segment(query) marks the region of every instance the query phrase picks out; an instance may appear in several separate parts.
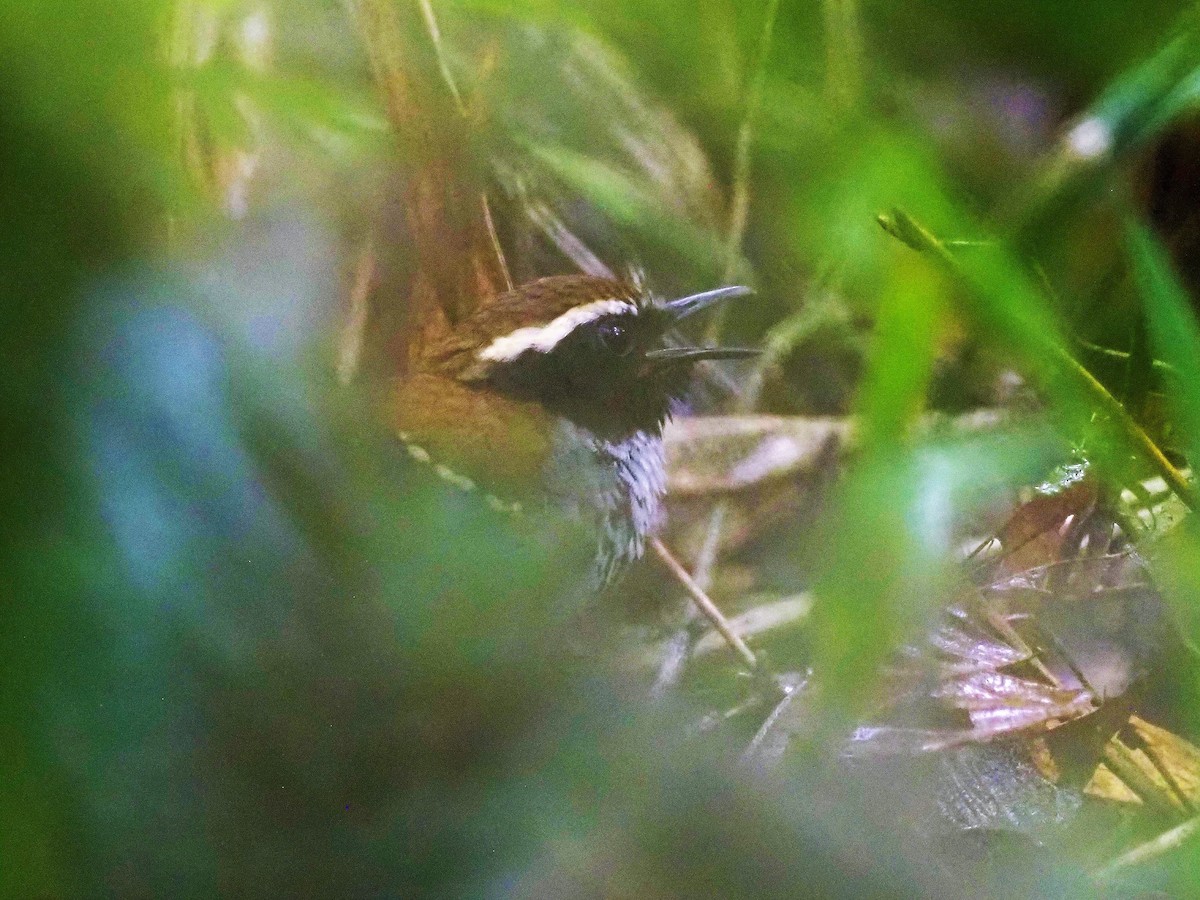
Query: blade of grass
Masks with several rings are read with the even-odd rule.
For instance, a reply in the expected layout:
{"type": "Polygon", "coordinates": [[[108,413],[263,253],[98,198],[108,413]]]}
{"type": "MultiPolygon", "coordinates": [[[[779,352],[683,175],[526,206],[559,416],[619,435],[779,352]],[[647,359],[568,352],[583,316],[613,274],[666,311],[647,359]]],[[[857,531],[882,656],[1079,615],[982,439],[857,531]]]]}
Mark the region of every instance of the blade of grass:
{"type": "Polygon", "coordinates": [[[1193,461],[1195,448],[1200,445],[1200,330],[1185,291],[1174,272],[1166,251],[1146,226],[1130,220],[1126,225],[1126,242],[1135,280],[1145,311],[1149,336],[1154,348],[1154,355],[1172,368],[1178,377],[1169,382],[1170,395],[1176,406],[1176,415],[1184,433],[1193,461]]]}
{"type": "Polygon", "coordinates": [[[874,334],[870,365],[856,405],[866,445],[901,443],[923,408],[937,353],[937,339],[942,324],[945,292],[938,275],[910,256],[900,261],[882,294],[874,334]]]}
{"type": "Polygon", "coordinates": [[[1183,502],[1193,509],[1200,507],[1200,497],[1195,488],[1167,458],[1161,449],[1094,375],[1065,349],[1052,319],[1037,300],[1036,291],[1014,264],[997,269],[973,269],[953,256],[939,240],[902,210],[895,210],[892,214],[879,217],[880,227],[913,249],[927,256],[967,288],[968,312],[980,327],[994,329],[1033,371],[1045,377],[1057,376],[1081,400],[1109,416],[1130,448],[1154,467],[1183,502]]]}
{"type": "Polygon", "coordinates": [[[1070,127],[1027,185],[1016,191],[1008,218],[1013,222],[1013,241],[1022,246],[1037,238],[1049,221],[1061,217],[1107,186],[1103,174],[1128,159],[1181,116],[1200,106],[1200,31],[1197,27],[1198,12],[1194,7],[1186,12],[1173,39],[1165,42],[1154,55],[1114,80],[1070,127]]]}
{"type": "MultiPolygon", "coordinates": [[[[769,0],[758,43],[757,60],[747,96],[744,115],[739,128],[735,152],[730,220],[727,234],[724,279],[728,284],[738,280],[742,247],[749,209],[750,156],[756,120],[762,103],[767,60],[769,55],[774,27],[780,5],[779,0],[769,0]]],[[[709,336],[715,340],[718,334],[714,333],[709,336]]],[[[715,316],[713,322],[719,322],[715,316]]]]}
{"type": "Polygon", "coordinates": [[[861,33],[857,0],[825,0],[822,4],[826,44],[826,82],[828,94],[838,108],[848,113],[857,106],[862,93],[864,48],[861,33]]]}

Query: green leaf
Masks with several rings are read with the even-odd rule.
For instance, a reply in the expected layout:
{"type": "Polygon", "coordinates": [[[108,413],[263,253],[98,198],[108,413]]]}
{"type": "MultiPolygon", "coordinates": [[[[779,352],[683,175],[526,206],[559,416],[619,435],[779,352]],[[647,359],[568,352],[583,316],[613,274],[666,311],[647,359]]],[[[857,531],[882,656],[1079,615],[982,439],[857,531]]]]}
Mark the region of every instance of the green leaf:
{"type": "Polygon", "coordinates": [[[1115,81],[1095,102],[1079,121],[1093,123],[1109,136],[1108,144],[1113,154],[1120,155],[1150,140],[1179,115],[1194,107],[1200,97],[1197,93],[1200,74],[1200,52],[1195,34],[1188,32],[1168,43],[1157,53],[1140,66],[1131,70],[1115,81]]]}
{"type": "MultiPolygon", "coordinates": [[[[1193,461],[1200,434],[1200,330],[1185,290],[1174,271],[1167,253],[1150,229],[1140,222],[1126,222],[1126,241],[1134,278],[1145,312],[1149,336],[1154,354],[1176,368],[1177,377],[1166,384],[1177,421],[1193,461]]],[[[1156,581],[1177,612],[1184,631],[1195,641],[1200,635],[1200,607],[1196,602],[1200,587],[1200,532],[1192,516],[1158,543],[1156,581]]]]}
{"type": "Polygon", "coordinates": [[[1126,240],[1134,277],[1145,311],[1148,331],[1155,356],[1173,367],[1178,376],[1166,384],[1194,464],[1196,447],[1200,441],[1200,330],[1185,290],[1175,273],[1165,249],[1146,226],[1134,221],[1126,225],[1126,240]]]}
{"type": "Polygon", "coordinates": [[[1067,221],[1069,214],[1079,214],[1086,203],[1112,187],[1106,177],[1113,166],[1124,161],[1184,115],[1200,106],[1200,39],[1193,21],[1188,20],[1178,35],[1141,64],[1120,75],[1076,121],[1028,184],[1015,192],[1017,213],[1014,231],[1018,243],[1031,248],[1041,241],[1047,225],[1056,220],[1067,221]]]}
{"type": "Polygon", "coordinates": [[[943,286],[932,270],[909,253],[897,263],[880,305],[876,327],[873,358],[858,405],[867,441],[901,442],[909,426],[924,407],[927,390],[937,352],[937,341],[946,309],[943,286]]]}

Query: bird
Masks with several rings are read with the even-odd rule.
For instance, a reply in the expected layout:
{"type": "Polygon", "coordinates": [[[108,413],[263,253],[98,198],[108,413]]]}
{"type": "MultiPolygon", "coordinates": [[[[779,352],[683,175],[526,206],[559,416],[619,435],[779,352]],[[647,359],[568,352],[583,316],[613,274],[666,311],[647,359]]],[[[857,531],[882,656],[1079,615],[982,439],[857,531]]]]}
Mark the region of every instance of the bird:
{"type": "Polygon", "coordinates": [[[675,326],[684,319],[718,303],[751,293],[747,287],[730,286],[665,301],[631,281],[590,275],[546,276],[498,295],[423,350],[410,373],[399,379],[389,399],[393,426],[409,453],[464,490],[477,490],[494,509],[518,514],[548,509],[577,522],[595,539],[591,580],[597,591],[609,587],[639,557],[660,525],[667,481],[662,428],[686,396],[696,362],[751,357],[759,351],[748,348],[671,346],[675,326]]]}

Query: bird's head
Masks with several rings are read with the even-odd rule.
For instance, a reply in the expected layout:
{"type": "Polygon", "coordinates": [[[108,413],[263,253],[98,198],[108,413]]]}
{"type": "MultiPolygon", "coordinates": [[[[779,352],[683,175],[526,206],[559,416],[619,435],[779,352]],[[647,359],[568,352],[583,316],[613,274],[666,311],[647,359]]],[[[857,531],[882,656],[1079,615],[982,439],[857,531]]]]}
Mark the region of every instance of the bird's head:
{"type": "Polygon", "coordinates": [[[742,358],[757,352],[738,348],[670,346],[669,336],[677,322],[715,303],[750,293],[745,287],[729,287],[664,302],[622,281],[588,276],[560,276],[540,279],[503,294],[460,325],[452,336],[433,349],[426,361],[430,370],[475,387],[496,391],[517,400],[538,403],[553,415],[564,417],[606,439],[619,439],[638,431],[657,431],[687,388],[693,364],[702,360],[742,358]]]}

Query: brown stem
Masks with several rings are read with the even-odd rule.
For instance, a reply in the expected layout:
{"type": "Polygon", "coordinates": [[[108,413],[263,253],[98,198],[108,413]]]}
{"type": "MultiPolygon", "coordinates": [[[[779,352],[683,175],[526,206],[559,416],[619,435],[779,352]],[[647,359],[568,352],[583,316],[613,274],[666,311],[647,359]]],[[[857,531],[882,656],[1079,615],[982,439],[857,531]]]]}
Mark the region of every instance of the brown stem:
{"type": "Polygon", "coordinates": [[[651,544],[657,556],[685,589],[698,608],[708,619],[734,650],[753,671],[758,668],[757,658],[744,642],[732,629],[728,621],[715,604],[700,587],[684,567],[659,538],[653,538],[651,544]]]}

